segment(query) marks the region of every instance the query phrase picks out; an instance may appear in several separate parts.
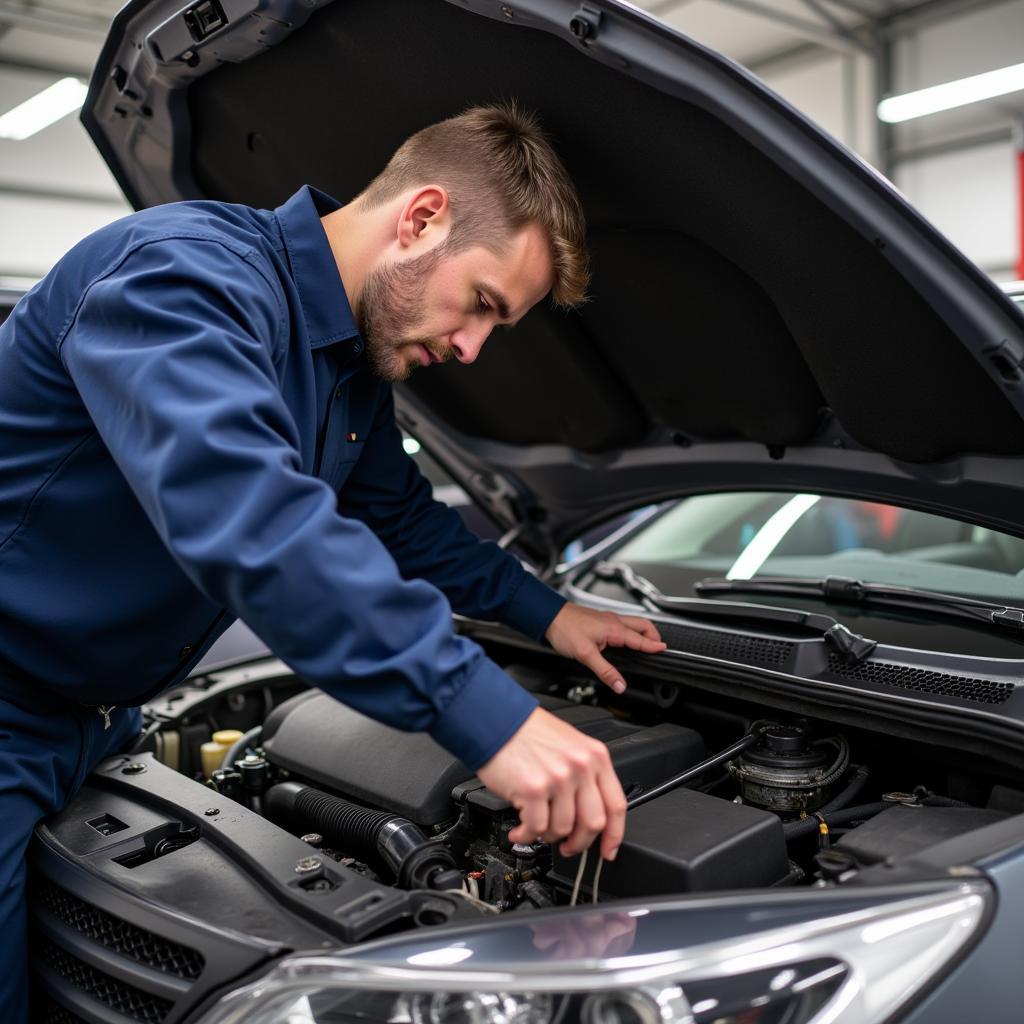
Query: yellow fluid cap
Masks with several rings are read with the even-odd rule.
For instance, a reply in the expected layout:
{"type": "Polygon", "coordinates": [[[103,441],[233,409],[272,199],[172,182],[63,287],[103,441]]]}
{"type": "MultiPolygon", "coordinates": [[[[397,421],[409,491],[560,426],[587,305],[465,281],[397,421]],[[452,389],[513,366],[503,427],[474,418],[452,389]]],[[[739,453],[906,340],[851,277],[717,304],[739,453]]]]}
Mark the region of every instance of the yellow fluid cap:
{"type": "Polygon", "coordinates": [[[221,767],[223,760],[228,748],[224,745],[216,742],[205,742],[200,746],[202,773],[205,777],[209,778],[214,770],[221,767]]]}
{"type": "Polygon", "coordinates": [[[225,747],[228,748],[238,741],[243,735],[242,731],[235,729],[226,729],[217,731],[212,734],[212,741],[225,747]]]}

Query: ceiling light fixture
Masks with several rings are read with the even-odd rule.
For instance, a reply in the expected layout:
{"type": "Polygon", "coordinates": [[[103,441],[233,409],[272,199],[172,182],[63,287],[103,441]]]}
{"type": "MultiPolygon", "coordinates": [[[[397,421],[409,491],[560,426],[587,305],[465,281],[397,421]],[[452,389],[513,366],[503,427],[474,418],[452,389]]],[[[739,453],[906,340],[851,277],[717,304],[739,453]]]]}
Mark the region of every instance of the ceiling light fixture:
{"type": "Polygon", "coordinates": [[[1022,63],[884,99],[878,104],[877,115],[884,123],[896,123],[992,98],[1024,89],[1024,63],[1022,63]]]}
{"type": "Polygon", "coordinates": [[[87,85],[75,77],[67,77],[60,80],[0,116],[0,138],[21,141],[31,136],[82,106],[87,93],[87,85]]]}

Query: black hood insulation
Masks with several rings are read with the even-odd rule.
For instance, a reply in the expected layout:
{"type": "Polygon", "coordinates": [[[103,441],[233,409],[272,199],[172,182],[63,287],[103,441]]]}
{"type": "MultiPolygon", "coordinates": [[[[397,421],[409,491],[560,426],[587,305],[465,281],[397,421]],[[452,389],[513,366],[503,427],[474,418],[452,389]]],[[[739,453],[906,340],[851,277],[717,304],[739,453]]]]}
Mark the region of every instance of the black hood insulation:
{"type": "Polygon", "coordinates": [[[346,201],[363,188],[404,138],[421,127],[475,104],[513,98],[538,112],[578,186],[588,217],[594,274],[592,300],[578,314],[536,309],[508,336],[493,339],[473,367],[447,365],[414,375],[407,387],[434,413],[463,434],[517,445],[559,443],[589,453],[636,444],[657,427],[675,431],[681,440],[744,439],[774,446],[801,444],[815,435],[825,408],[833,411],[847,433],[864,446],[908,462],[932,462],[964,452],[1012,454],[1024,452],[1024,425],[998,387],[914,289],[887,263],[882,240],[873,245],[720,119],[599,63],[546,31],[513,30],[447,3],[405,0],[344,0],[313,14],[308,25],[253,61],[225,65],[190,88],[195,178],[206,196],[272,207],[308,181],[346,201]]]}

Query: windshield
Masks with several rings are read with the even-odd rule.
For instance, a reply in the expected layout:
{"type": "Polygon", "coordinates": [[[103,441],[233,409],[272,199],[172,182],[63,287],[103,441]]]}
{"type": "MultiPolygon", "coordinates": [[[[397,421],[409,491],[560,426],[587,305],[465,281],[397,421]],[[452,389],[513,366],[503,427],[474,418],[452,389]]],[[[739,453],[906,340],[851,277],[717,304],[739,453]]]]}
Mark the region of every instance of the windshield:
{"type": "Polygon", "coordinates": [[[872,502],[802,493],[745,492],[694,496],[678,502],[606,557],[638,567],[661,565],[666,571],[659,574],[663,588],[675,584],[674,593],[692,595],[692,583],[709,576],[750,579],[766,576],[826,577],[847,576],[864,580],[1013,602],[1024,602],[1024,541],[997,531],[933,515],[872,502]]]}

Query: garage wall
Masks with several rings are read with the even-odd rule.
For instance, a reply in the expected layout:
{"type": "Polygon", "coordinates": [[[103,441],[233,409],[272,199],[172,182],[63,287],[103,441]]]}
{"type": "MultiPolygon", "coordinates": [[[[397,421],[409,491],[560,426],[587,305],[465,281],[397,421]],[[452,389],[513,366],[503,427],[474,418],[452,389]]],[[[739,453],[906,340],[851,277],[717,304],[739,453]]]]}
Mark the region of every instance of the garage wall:
{"type": "Polygon", "coordinates": [[[769,63],[757,69],[757,73],[768,85],[845,145],[870,162],[874,162],[876,149],[874,63],[869,57],[841,54],[821,48],[815,48],[789,58],[769,63]]]}
{"type": "MultiPolygon", "coordinates": [[[[111,175],[75,115],[71,115],[26,140],[18,141],[0,139],[0,277],[19,276],[34,278],[42,276],[62,254],[86,234],[129,211],[129,207],[111,175]]],[[[3,66],[0,61],[0,93],[6,110],[53,83],[59,76],[3,66]]]]}
{"type": "Polygon", "coordinates": [[[895,170],[895,182],[920,211],[984,269],[998,279],[1011,280],[1015,277],[1014,267],[1018,241],[1016,235],[1016,179],[1013,147],[1007,141],[899,163],[895,170]]]}
{"type": "MultiPolygon", "coordinates": [[[[925,117],[893,128],[891,177],[912,202],[985,270],[1000,280],[1013,280],[1020,242],[1017,233],[1019,195],[1013,129],[1024,122],[1024,98],[1019,94],[925,117]]],[[[892,81],[895,92],[905,92],[1024,61],[1024,2],[1010,1],[983,5],[956,17],[918,27],[896,36],[892,44],[892,81]]]]}
{"type": "MultiPolygon", "coordinates": [[[[1001,280],[1014,280],[1019,252],[1015,126],[1024,126],[1024,99],[1021,94],[915,120],[880,133],[875,114],[876,66],[871,58],[847,55],[821,47],[806,47],[753,68],[766,83],[869,162],[882,166],[909,200],[988,273],[1001,280]]],[[[1024,1],[987,2],[981,1],[957,16],[939,6],[926,17],[895,19],[890,27],[890,93],[898,94],[1024,61],[1024,1]]]]}
{"type": "Polygon", "coordinates": [[[44,275],[54,262],[84,236],[115,219],[129,209],[126,203],[92,203],[79,200],[61,200],[0,191],[0,278],[15,277],[36,279],[44,275]]]}

